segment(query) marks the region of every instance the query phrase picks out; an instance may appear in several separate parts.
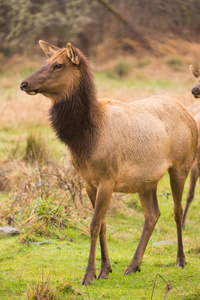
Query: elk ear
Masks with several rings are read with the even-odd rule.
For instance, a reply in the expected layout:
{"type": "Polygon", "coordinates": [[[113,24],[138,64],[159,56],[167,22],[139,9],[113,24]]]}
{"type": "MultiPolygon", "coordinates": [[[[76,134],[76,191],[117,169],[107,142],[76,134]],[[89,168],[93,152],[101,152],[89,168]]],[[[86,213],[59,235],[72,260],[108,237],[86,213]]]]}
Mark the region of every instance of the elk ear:
{"type": "Polygon", "coordinates": [[[44,52],[48,57],[50,57],[57,52],[60,48],[59,48],[48,43],[44,41],[40,40],[39,43],[40,46],[44,52]]]}
{"type": "Polygon", "coordinates": [[[77,49],[70,44],[72,43],[68,43],[66,47],[67,51],[68,58],[72,61],[72,63],[76,64],[78,66],[80,63],[81,58],[79,53],[77,49]]]}
{"type": "Polygon", "coordinates": [[[200,69],[197,67],[193,65],[190,65],[189,68],[191,72],[192,72],[195,77],[200,78],[200,69]]]}

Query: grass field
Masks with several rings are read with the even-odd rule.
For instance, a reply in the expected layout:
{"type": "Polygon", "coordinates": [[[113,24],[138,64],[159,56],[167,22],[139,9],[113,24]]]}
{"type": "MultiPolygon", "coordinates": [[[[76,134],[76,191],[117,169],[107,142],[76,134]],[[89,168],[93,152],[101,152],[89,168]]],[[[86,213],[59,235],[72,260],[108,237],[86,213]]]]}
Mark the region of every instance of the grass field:
{"type": "MultiPolygon", "coordinates": [[[[145,253],[140,273],[124,277],[123,272],[130,262],[138,243],[142,228],[143,220],[142,212],[136,195],[122,198],[115,195],[107,218],[108,228],[108,246],[113,271],[108,280],[94,281],[93,285],[88,287],[82,287],[80,283],[86,267],[89,248],[89,222],[92,214],[87,211],[84,218],[78,211],[67,217],[63,216],[63,229],[52,225],[52,221],[49,217],[48,222],[39,220],[43,228],[39,230],[34,224],[30,227],[25,222],[23,226],[18,226],[22,231],[21,237],[1,238],[1,258],[0,295],[1,299],[26,299],[27,290],[35,288],[43,279],[44,283],[50,276],[49,286],[57,292],[58,299],[151,299],[154,283],[155,285],[153,299],[163,299],[166,292],[166,283],[174,286],[167,295],[167,299],[200,299],[200,264],[199,255],[200,251],[199,224],[199,193],[197,193],[195,199],[188,216],[186,227],[183,236],[184,246],[187,264],[187,268],[183,270],[176,267],[176,231],[172,208],[173,204],[171,194],[167,199],[164,194],[170,193],[168,178],[166,175],[160,183],[158,191],[161,215],[145,253]],[[52,244],[38,244],[33,242],[44,242],[45,240],[52,244]],[[64,287],[59,293],[60,286],[64,287]]],[[[100,252],[97,246],[96,262],[97,274],[100,269],[100,252]]],[[[48,212],[43,208],[43,217],[52,211],[51,203],[47,203],[48,212]]],[[[36,200],[33,199],[32,207],[36,205],[36,200]]],[[[5,201],[5,195],[0,201],[5,201]]],[[[187,182],[185,192],[188,188],[187,182]]],[[[37,218],[41,218],[41,213],[37,218]]]]}
{"type": "MultiPolygon", "coordinates": [[[[6,62],[7,67],[0,75],[0,116],[0,180],[1,184],[0,201],[0,226],[12,225],[22,231],[19,237],[0,237],[0,299],[144,299],[200,299],[200,238],[199,234],[200,222],[200,200],[199,185],[197,185],[195,199],[191,206],[183,236],[187,266],[184,270],[176,268],[176,255],[177,247],[175,222],[173,216],[173,204],[168,175],[164,176],[159,184],[158,193],[161,215],[145,252],[140,273],[128,276],[122,274],[130,262],[138,244],[143,224],[143,213],[137,195],[114,195],[107,217],[107,231],[108,247],[113,273],[109,275],[109,279],[94,281],[93,285],[86,287],[80,285],[87,263],[89,252],[89,226],[92,215],[92,210],[81,181],[68,162],[67,149],[56,139],[55,134],[48,124],[48,115],[49,101],[40,95],[33,97],[27,95],[19,90],[19,83],[41,65],[41,58],[37,56],[31,59],[16,57],[6,62]],[[32,143],[37,151],[30,151],[29,143],[32,143]]],[[[187,62],[176,57],[154,59],[120,59],[105,67],[101,71],[94,65],[96,83],[99,97],[105,97],[125,101],[130,101],[160,93],[174,96],[187,106],[195,102],[190,92],[196,81],[189,72],[187,62]]],[[[100,251],[98,243],[96,258],[97,276],[100,269],[100,251]]],[[[183,203],[184,207],[189,186],[189,178],[184,189],[183,203]]]]}

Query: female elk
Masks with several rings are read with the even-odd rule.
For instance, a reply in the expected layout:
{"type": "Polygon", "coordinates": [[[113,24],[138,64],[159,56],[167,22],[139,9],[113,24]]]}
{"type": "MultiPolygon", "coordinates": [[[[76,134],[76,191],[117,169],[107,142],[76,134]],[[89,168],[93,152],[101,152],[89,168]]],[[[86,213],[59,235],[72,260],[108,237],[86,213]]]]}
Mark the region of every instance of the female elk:
{"type": "Polygon", "coordinates": [[[124,273],[127,275],[139,271],[144,252],[160,214],[156,195],[157,183],[164,174],[169,171],[174,203],[174,213],[177,229],[178,244],[177,261],[178,267],[185,268],[185,259],[182,241],[182,208],[181,203],[184,184],[195,155],[197,140],[197,131],[196,124],[193,118],[184,106],[173,98],[165,96],[157,96],[127,104],[115,101],[103,100],[97,100],[93,77],[86,57],[77,49],[68,43],[66,48],[60,49],[40,40],[40,45],[49,58],[43,66],[21,83],[21,89],[31,95],[41,93],[51,99],[52,105],[50,112],[51,123],[61,141],[68,145],[72,162],[84,180],[88,195],[94,208],[94,214],[90,226],[91,244],[88,265],[82,281],[83,285],[91,284],[95,275],[95,255],[97,239],[99,235],[101,248],[101,269],[98,278],[107,278],[111,268],[108,254],[106,238],[106,214],[113,192],[138,193],[144,212],[145,220],[141,239],[131,263],[124,273]]]}
{"type": "MultiPolygon", "coordinates": [[[[197,180],[200,175],[200,102],[198,101],[199,102],[194,102],[189,109],[189,110],[193,116],[196,122],[199,134],[198,138],[198,142],[195,160],[194,161],[192,165],[190,177],[190,184],[189,191],[187,196],[187,200],[183,216],[183,223],[182,225],[184,229],[185,227],[186,218],[189,208],[189,207],[194,198],[195,189],[197,180]]],[[[199,68],[192,65],[190,65],[190,69],[194,76],[200,79],[200,70],[199,68]]],[[[200,98],[200,84],[196,85],[191,91],[195,98],[200,98]]]]}

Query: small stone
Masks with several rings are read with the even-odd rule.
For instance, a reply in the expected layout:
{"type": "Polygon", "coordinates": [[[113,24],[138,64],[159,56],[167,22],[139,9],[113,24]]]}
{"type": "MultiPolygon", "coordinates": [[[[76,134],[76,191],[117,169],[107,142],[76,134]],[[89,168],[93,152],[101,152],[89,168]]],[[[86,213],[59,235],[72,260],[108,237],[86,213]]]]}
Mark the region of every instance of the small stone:
{"type": "Polygon", "coordinates": [[[159,241],[161,242],[157,242],[153,243],[153,246],[158,246],[162,244],[175,244],[175,242],[171,241],[159,241]]]}
{"type": "Polygon", "coordinates": [[[12,227],[0,227],[0,234],[5,235],[9,235],[13,236],[21,234],[20,233],[20,231],[19,230],[12,227]]]}
{"type": "Polygon", "coordinates": [[[29,244],[42,245],[47,244],[51,245],[51,242],[47,241],[44,241],[40,242],[29,242],[29,244]]]}

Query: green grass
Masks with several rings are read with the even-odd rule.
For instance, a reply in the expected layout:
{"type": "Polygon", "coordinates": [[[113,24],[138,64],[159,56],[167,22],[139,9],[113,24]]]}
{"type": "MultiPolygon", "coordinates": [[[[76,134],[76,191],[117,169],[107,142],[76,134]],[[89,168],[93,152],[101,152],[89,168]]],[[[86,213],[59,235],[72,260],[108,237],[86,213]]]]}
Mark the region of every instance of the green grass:
{"type": "MultiPolygon", "coordinates": [[[[94,281],[93,285],[88,287],[82,287],[80,283],[86,268],[89,251],[90,238],[74,225],[59,231],[65,238],[61,240],[49,237],[50,244],[41,245],[21,243],[21,237],[1,238],[1,246],[0,261],[1,265],[0,286],[0,299],[24,299],[27,286],[36,285],[42,280],[42,273],[44,278],[50,277],[50,286],[55,289],[63,283],[69,284],[76,293],[81,293],[82,299],[150,299],[157,274],[161,275],[156,280],[153,299],[163,299],[165,294],[166,282],[171,284],[174,288],[168,292],[167,299],[200,299],[200,270],[199,247],[200,242],[199,231],[200,220],[198,206],[200,202],[198,198],[199,192],[197,193],[188,215],[186,229],[183,233],[184,246],[187,264],[187,268],[183,270],[176,267],[176,254],[177,248],[175,223],[173,217],[173,203],[171,194],[167,199],[162,193],[170,192],[168,182],[168,176],[165,176],[160,183],[158,191],[161,215],[145,252],[140,272],[129,276],[124,276],[123,272],[130,262],[137,246],[142,229],[143,217],[140,208],[132,211],[132,216],[128,216],[121,212],[109,211],[107,219],[108,229],[107,235],[109,252],[113,273],[109,275],[109,280],[94,281]],[[153,244],[160,241],[174,242],[171,244],[153,244]]],[[[72,293],[68,290],[61,293],[58,299],[79,299],[77,294],[72,293]]],[[[96,257],[96,263],[97,275],[100,268],[100,252],[98,243],[96,257]]],[[[85,230],[89,232],[89,218],[79,220],[85,230]]],[[[33,240],[44,241],[48,238],[36,236],[33,240]]],[[[189,185],[187,181],[184,199],[189,185]]],[[[124,201],[115,199],[112,201],[124,201]]]]}
{"type": "Polygon", "coordinates": [[[173,80],[169,79],[161,80],[157,79],[157,80],[149,78],[142,74],[138,76],[139,78],[132,79],[131,77],[124,79],[120,79],[111,77],[109,72],[107,73],[96,73],[95,76],[97,88],[100,87],[105,81],[109,86],[111,92],[116,89],[121,87],[132,88],[134,87],[138,89],[144,89],[150,93],[151,94],[162,93],[166,92],[166,89],[173,91],[176,91],[178,87],[176,82],[172,79],[173,80]]]}
{"type": "Polygon", "coordinates": [[[56,137],[55,133],[50,127],[46,126],[33,126],[29,127],[19,124],[15,127],[11,127],[1,126],[0,129],[0,141],[1,139],[0,148],[0,161],[4,161],[19,158],[25,154],[27,145],[27,139],[32,131],[37,136],[41,136],[46,142],[50,152],[50,158],[56,160],[56,161],[60,159],[66,151],[65,147],[56,137]]]}

